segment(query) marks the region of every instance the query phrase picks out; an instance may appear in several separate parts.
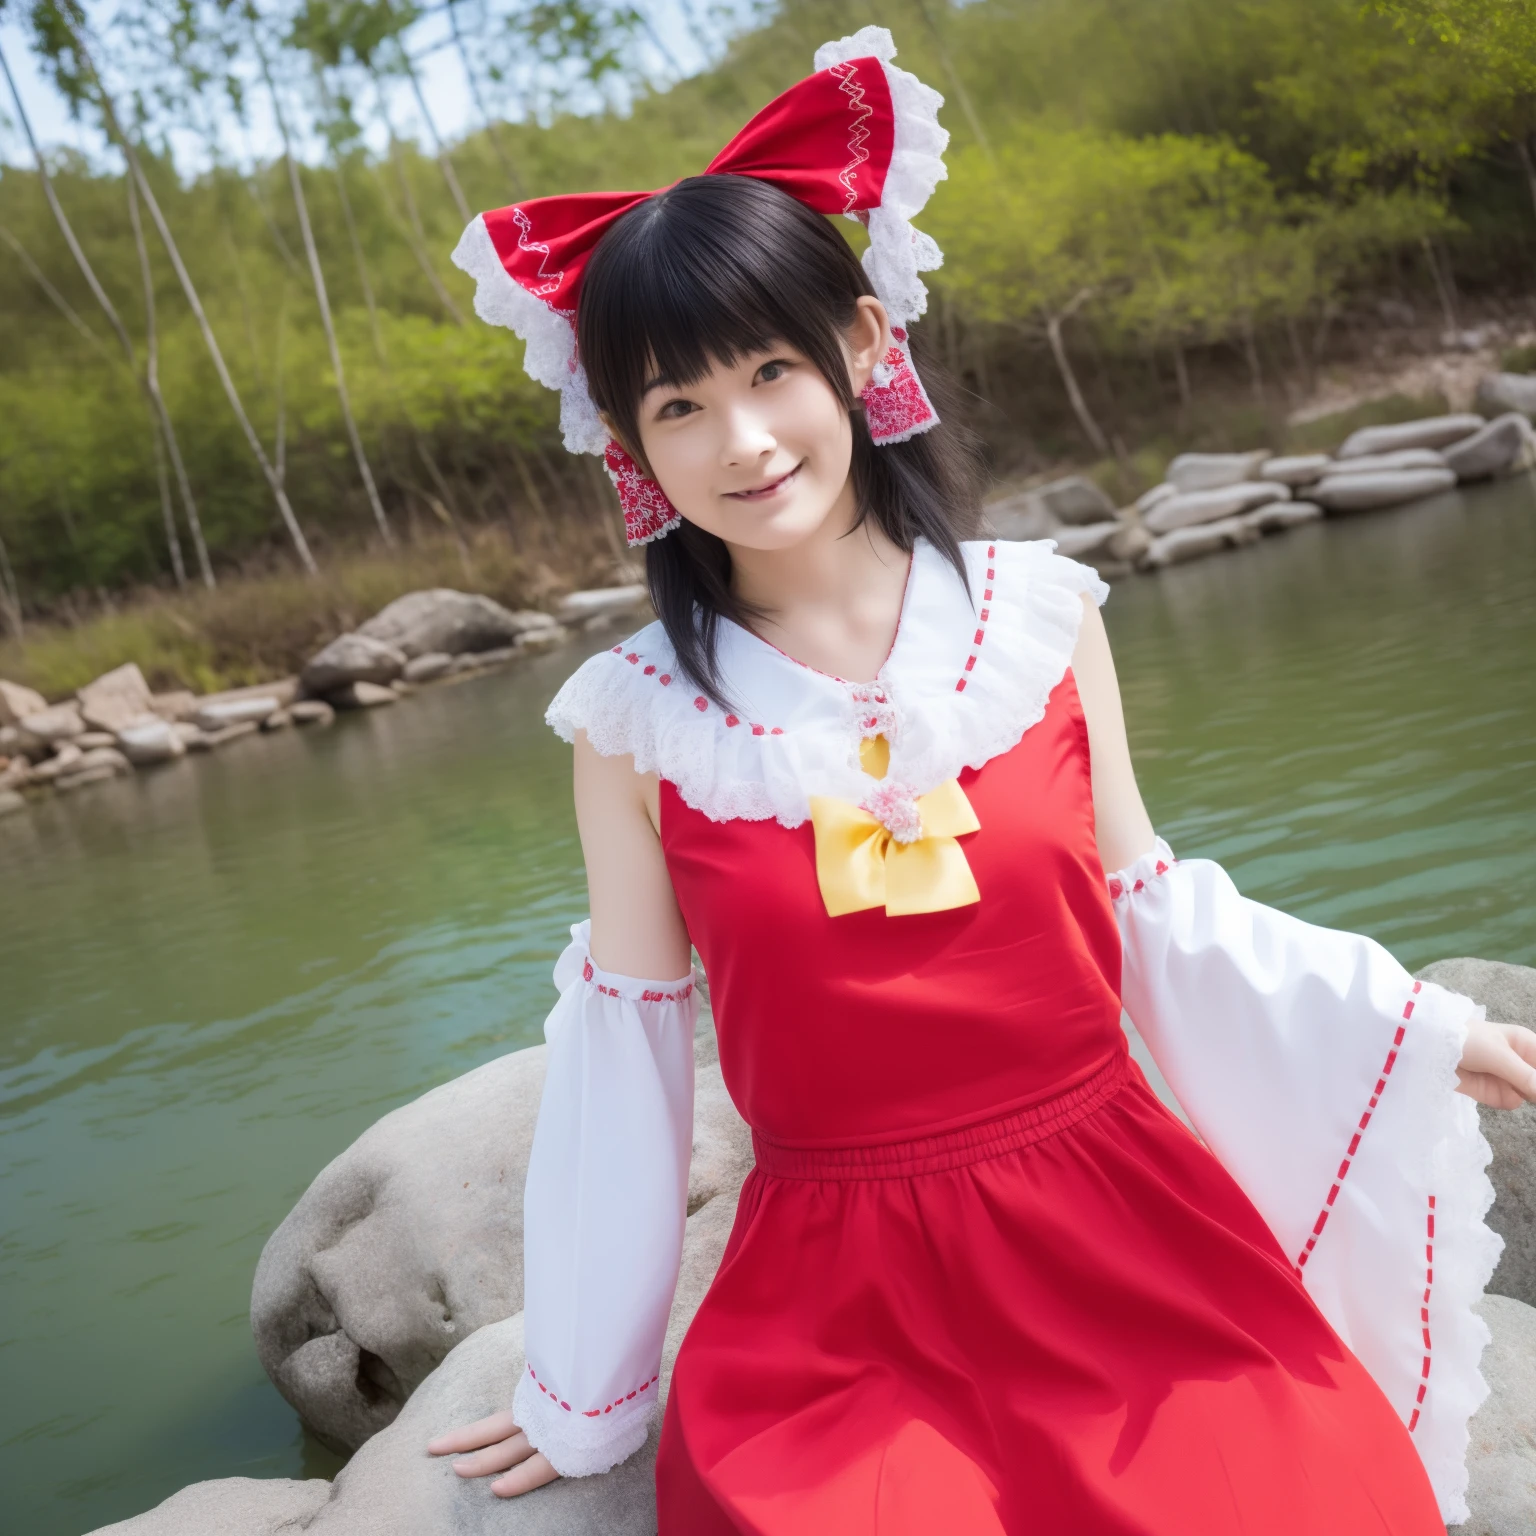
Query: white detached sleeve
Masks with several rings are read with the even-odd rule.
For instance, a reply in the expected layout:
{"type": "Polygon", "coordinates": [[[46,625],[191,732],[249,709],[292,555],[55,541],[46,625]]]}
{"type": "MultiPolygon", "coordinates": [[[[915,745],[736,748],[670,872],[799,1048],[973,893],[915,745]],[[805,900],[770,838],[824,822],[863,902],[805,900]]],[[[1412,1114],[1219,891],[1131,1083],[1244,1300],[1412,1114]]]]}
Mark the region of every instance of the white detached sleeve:
{"type": "Polygon", "coordinates": [[[1327,1319],[1384,1391],[1415,1439],[1447,1522],[1466,1520],[1468,1420],[1488,1392],[1477,1364],[1490,1332],[1474,1311],[1503,1243],[1482,1221],[1494,1197],[1485,1169],[1491,1157],[1472,1099],[1454,1090],[1468,1022],[1482,1014],[1469,999],[1412,977],[1383,947],[1368,938],[1314,926],[1242,897],[1219,864],[1206,860],[1178,861],[1160,838],[1154,851],[1108,881],[1123,940],[1122,1001],[1159,1067],[1202,1138],[1254,1202],[1327,1319]]]}
{"type": "Polygon", "coordinates": [[[665,983],[604,973],[590,958],[588,920],[576,925],[553,974],[561,996],[545,1023],[548,1063],[524,1194],[525,1336],[527,1367],[515,1390],[513,1412],[528,1439],[564,1477],[604,1472],[638,1450],[646,1438],[656,1400],[664,1335],[677,1281],[685,1220],[693,1121],[694,1033],[699,1000],[693,976],[665,983]]]}

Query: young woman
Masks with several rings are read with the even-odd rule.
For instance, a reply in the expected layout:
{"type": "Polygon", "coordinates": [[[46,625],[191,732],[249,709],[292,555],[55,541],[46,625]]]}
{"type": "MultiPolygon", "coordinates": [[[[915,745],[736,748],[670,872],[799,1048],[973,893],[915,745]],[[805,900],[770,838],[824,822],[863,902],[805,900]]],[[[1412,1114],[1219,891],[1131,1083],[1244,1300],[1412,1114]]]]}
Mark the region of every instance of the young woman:
{"type": "Polygon", "coordinates": [[[1310,926],[1243,899],[1216,864],[1176,860],[1149,823],[1132,771],[1095,573],[1040,544],[981,539],[968,458],[916,375],[906,337],[937,254],[908,224],[942,173],[935,96],[892,65],[889,35],[869,29],[818,54],[818,73],[764,111],[705,173],[656,194],[540,200],[477,220],[456,256],[480,280],[479,311],[528,338],[530,371],[563,389],[568,444],[605,451],[661,618],[576,671],[548,712],[575,750],[575,794],[592,907],[557,966],[549,1066],[525,1195],[527,1365],[511,1408],[430,1443],[501,1496],[610,1468],[648,1436],[686,1217],[698,950],[710,981],[722,1070],[757,1154],[719,1270],[686,1335],[669,1382],[655,1476],[662,1536],[1067,1532],[1146,1536],[1435,1536],[1464,1513],[1466,1422],[1486,1391],[1476,1365],[1487,1332],[1472,1310],[1500,1249],[1481,1219],[1491,1196],[1473,1099],[1509,1108],[1536,1094],[1536,1038],[1409,974],[1371,940],[1310,926]],[[1126,1052],[1123,1001],[1201,1135],[1160,1104],[1126,1052]],[[824,213],[864,214],[871,242],[863,268],[824,213]]]}

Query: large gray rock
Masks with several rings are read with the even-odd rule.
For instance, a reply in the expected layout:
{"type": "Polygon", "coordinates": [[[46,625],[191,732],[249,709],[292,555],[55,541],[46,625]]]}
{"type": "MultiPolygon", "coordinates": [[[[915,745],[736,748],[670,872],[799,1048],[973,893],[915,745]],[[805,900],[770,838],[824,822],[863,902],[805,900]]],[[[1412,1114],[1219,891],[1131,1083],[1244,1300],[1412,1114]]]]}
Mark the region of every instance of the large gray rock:
{"type": "Polygon", "coordinates": [[[186,738],[176,725],[155,715],[146,715],[117,731],[116,738],[119,749],[131,763],[142,766],[174,759],[184,755],[186,748],[186,738]]]}
{"type": "Polygon", "coordinates": [[[118,667],[79,689],[76,694],[82,719],[90,730],[115,733],[130,722],[152,711],[153,695],[139,667],[131,662],[118,667]]]}
{"type": "Polygon", "coordinates": [[[1436,469],[1444,468],[1447,463],[1446,456],[1437,450],[1419,447],[1374,454],[1365,454],[1334,461],[1328,470],[1326,478],[1343,475],[1405,470],[1436,469]]]}
{"type": "MultiPolygon", "coordinates": [[[[521,1196],[544,1074],[545,1049],[541,1046],[503,1056],[387,1115],[323,1170],[268,1242],[258,1265],[252,1295],[252,1323],[259,1358],[277,1387],[320,1438],[337,1449],[352,1450],[380,1431],[454,1346],[479,1329],[519,1311],[522,1304],[521,1196]]],[[[689,1210],[738,1187],[751,1163],[750,1137],[725,1092],[709,1031],[696,1041],[695,1125],[689,1210]]]]}
{"type": "Polygon", "coordinates": [[[1179,493],[1179,488],[1167,480],[1142,493],[1133,504],[1134,512],[1144,515],[1160,503],[1179,493]]]}
{"type": "Polygon", "coordinates": [[[1315,503],[1307,501],[1274,502],[1241,515],[1240,521],[1262,533],[1280,532],[1306,523],[1320,520],[1324,515],[1322,508],[1315,503]]]}
{"type": "Polygon", "coordinates": [[[1475,399],[1476,407],[1487,416],[1494,417],[1507,412],[1517,412],[1529,418],[1536,417],[1536,375],[1507,373],[1500,372],[1484,376],[1477,385],[1475,399]]]}
{"type": "Polygon", "coordinates": [[[1183,493],[1217,489],[1255,478],[1260,466],[1270,457],[1268,450],[1255,450],[1248,452],[1229,454],[1188,453],[1179,455],[1170,462],[1165,479],[1183,493]]]}
{"type": "Polygon", "coordinates": [[[1262,533],[1243,516],[1234,516],[1214,522],[1181,527],[1156,538],[1142,556],[1139,563],[1143,569],[1156,569],[1198,558],[1231,547],[1257,541],[1262,533]]]}
{"type": "Polygon", "coordinates": [[[454,657],[445,652],[430,652],[412,658],[406,665],[403,674],[406,681],[414,683],[432,681],[445,675],[453,665],[454,657]]]}
{"type": "Polygon", "coordinates": [[[301,684],[306,693],[313,695],[327,695],[356,682],[387,684],[402,673],[407,658],[399,648],[382,640],[358,633],[347,633],[336,638],[307,663],[301,675],[301,684]]]}
{"type": "Polygon", "coordinates": [[[1469,1521],[1451,1529],[1459,1536],[1529,1536],[1536,1528],[1536,1308],[1500,1294],[1486,1294],[1477,1309],[1493,1334],[1479,1364],[1491,1393],[1471,1421],[1467,1461],[1469,1521]]]}
{"type": "Polygon", "coordinates": [[[234,1477],[193,1483],[145,1513],[98,1529],[88,1536],[287,1536],[314,1528],[312,1523],[332,1497],[334,1484],[324,1479],[296,1480],[234,1477]]]}
{"type": "MultiPolygon", "coordinates": [[[[1479,1106],[1482,1129],[1494,1152],[1489,1174],[1495,1189],[1495,1202],[1487,1223],[1505,1238],[1505,1248],[1487,1289],[1536,1306],[1536,1104],[1527,1103],[1510,1112],[1479,1106]]],[[[1455,958],[1434,962],[1418,975],[1462,994],[1485,1006],[1489,1019],[1536,1028],[1536,969],[1474,958],[1455,958]]]]}
{"type": "Polygon", "coordinates": [[[337,710],[364,710],[394,704],[402,695],[385,686],[361,680],[332,691],[328,697],[337,710]]]}
{"type": "MultiPolygon", "coordinates": [[[[358,634],[392,645],[408,659],[436,652],[454,654],[495,649],[515,644],[519,634],[531,626],[525,619],[486,596],[447,589],[430,589],[410,593],[395,600],[357,629],[358,634]]],[[[380,683],[389,678],[369,678],[380,683]]]]}
{"type": "Polygon", "coordinates": [[[1123,531],[1124,525],[1114,519],[1088,525],[1059,527],[1050,535],[1056,542],[1058,554],[1074,559],[1085,559],[1105,549],[1114,537],[1123,531]]]}
{"type": "Polygon", "coordinates": [[[1489,478],[1530,466],[1536,441],[1529,418],[1518,412],[1509,412],[1499,417],[1475,434],[1446,451],[1445,458],[1449,466],[1463,482],[1489,478]]]}
{"type": "Polygon", "coordinates": [[[1024,491],[987,503],[983,508],[983,519],[987,530],[996,537],[1012,541],[1027,541],[1054,536],[1060,525],[1034,491],[1024,491]]]}
{"type": "Polygon", "coordinates": [[[1408,503],[1452,488],[1456,483],[1456,474],[1450,468],[1427,468],[1374,473],[1331,475],[1309,489],[1307,497],[1331,512],[1350,512],[1372,510],[1408,503]]]}
{"type": "Polygon", "coordinates": [[[1290,499],[1290,488],[1280,483],[1248,480],[1217,488],[1183,493],[1162,500],[1143,515],[1144,525],[1155,534],[1167,534],[1175,529],[1227,519],[1268,503],[1290,499]]]}
{"type": "Polygon", "coordinates": [[[1069,526],[1086,526],[1102,523],[1115,517],[1114,503],[1095,483],[1080,475],[1071,475],[1036,488],[1035,494],[1049,515],[1059,522],[1069,526]]]}
{"type": "Polygon", "coordinates": [[[1483,419],[1479,414],[1461,413],[1361,429],[1352,434],[1339,449],[1336,457],[1345,458],[1384,453],[1413,448],[1442,449],[1471,435],[1482,427],[1483,419]]]}
{"type": "Polygon", "coordinates": [[[46,699],[42,695],[23,685],[0,679],[0,727],[13,727],[24,717],[41,713],[48,708],[46,699]]]}
{"type": "Polygon", "coordinates": [[[617,615],[633,611],[648,601],[648,588],[641,582],[621,586],[573,592],[559,601],[556,616],[562,623],[578,623],[584,620],[617,615]]]}
{"type": "Polygon", "coordinates": [[[85,754],[73,741],[62,741],[56,747],[52,755],[33,766],[29,777],[32,783],[45,783],[53,781],[63,774],[73,771],[81,765],[85,754]]]}
{"type": "Polygon", "coordinates": [[[192,723],[203,731],[216,732],[230,725],[251,722],[260,725],[281,708],[278,696],[273,693],[201,701],[192,716],[192,723]]]}
{"type": "Polygon", "coordinates": [[[1327,454],[1311,454],[1276,457],[1266,460],[1259,468],[1257,478],[1282,483],[1294,488],[1312,483],[1321,478],[1334,462],[1327,454]]]}
{"type": "Polygon", "coordinates": [[[49,751],[59,743],[83,734],[85,727],[77,706],[72,700],[25,716],[16,725],[20,733],[22,749],[30,754],[49,751]]]}

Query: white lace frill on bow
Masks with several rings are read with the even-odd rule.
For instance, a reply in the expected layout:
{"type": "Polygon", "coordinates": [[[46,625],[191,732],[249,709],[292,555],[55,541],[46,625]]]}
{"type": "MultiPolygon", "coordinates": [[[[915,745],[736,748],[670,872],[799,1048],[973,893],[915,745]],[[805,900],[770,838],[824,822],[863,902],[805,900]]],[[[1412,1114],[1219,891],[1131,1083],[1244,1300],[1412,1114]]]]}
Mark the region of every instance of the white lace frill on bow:
{"type": "Polygon", "coordinates": [[[1472,1100],[1455,1089],[1467,1025],[1483,1013],[1467,998],[1414,978],[1380,945],[1365,937],[1314,926],[1242,897],[1221,867],[1208,859],[1179,862],[1161,839],[1155,850],[1108,882],[1124,942],[1123,1000],[1155,1060],[1198,1132],[1257,1207],[1325,1316],[1384,1392],[1414,1438],[1447,1523],[1466,1520],[1468,1421],[1488,1393],[1478,1363],[1490,1331],[1474,1311],[1504,1244],[1483,1222],[1494,1195],[1485,1170],[1492,1156],[1472,1100]]]}
{"type": "Polygon", "coordinates": [[[1109,590],[1090,568],[1055,554],[1053,542],[969,542],[962,546],[970,589],[933,545],[920,539],[914,552],[895,643],[874,682],[851,683],[806,667],[738,625],[722,620],[717,654],[731,708],[721,709],[682,676],[659,621],[588,661],[565,683],[547,710],[548,724],[568,742],[579,728],[601,755],[633,754],[638,772],[655,772],[675,786],[684,802],[714,820],[773,818],[791,828],[807,820],[811,795],[828,795],[860,803],[876,785],[859,764],[859,745],[866,735],[885,733],[891,749],[886,779],[920,795],[1009,749],[1043,716],[1049,695],[1064,676],[1076,643],[1085,592],[1102,604],[1109,590]]]}
{"type": "Polygon", "coordinates": [[[514,1394],[513,1417],[532,1443],[563,1476],[584,1476],[608,1470],[641,1448],[654,1415],[664,1337],[679,1273],[693,1132],[694,1032],[699,1002],[693,975],[669,982],[638,980],[602,971],[590,959],[590,922],[577,924],[553,974],[561,996],[545,1023],[548,1059],[524,1195],[525,1368],[514,1394]]]}

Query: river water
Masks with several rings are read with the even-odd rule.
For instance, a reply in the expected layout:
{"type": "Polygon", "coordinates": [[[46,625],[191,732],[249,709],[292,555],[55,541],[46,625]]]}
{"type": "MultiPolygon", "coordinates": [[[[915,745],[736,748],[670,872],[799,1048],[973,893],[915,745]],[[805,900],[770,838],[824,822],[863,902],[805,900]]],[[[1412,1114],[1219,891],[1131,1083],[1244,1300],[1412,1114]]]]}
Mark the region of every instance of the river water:
{"type": "MultiPolygon", "coordinates": [[[[0,822],[0,1376],[0,1526],[33,1536],[70,1536],[148,1508],[186,1482],[215,1476],[330,1476],[339,1462],[308,1440],[255,1361],[246,1311],[260,1247],[320,1168],[386,1111],[495,1056],[536,1041],[552,994],[548,967],[586,899],[568,788],[569,752],[541,723],[544,704],[583,653],[576,648],[314,731],[280,733],[47,804],[0,822]]],[[[1246,893],[1308,919],[1373,934],[1411,967],[1462,953],[1536,965],[1536,494],[1523,479],[1389,513],[1301,529],[1229,555],[1117,584],[1107,608],[1144,798],[1176,852],[1222,859],[1246,893]]]]}

